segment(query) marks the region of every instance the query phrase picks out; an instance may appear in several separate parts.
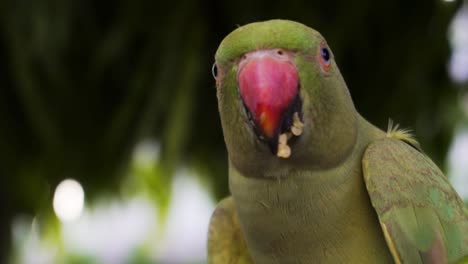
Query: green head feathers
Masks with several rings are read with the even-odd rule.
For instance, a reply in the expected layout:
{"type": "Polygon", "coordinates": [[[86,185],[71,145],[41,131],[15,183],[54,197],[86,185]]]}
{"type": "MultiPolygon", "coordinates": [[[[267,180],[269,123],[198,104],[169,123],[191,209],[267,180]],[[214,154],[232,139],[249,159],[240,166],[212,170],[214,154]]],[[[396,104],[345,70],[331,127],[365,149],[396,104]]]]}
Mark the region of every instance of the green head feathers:
{"type": "MultiPolygon", "coordinates": [[[[219,108],[225,140],[229,155],[230,162],[245,175],[252,177],[282,177],[294,169],[327,169],[340,163],[352,149],[356,141],[357,133],[357,114],[345,83],[334,61],[333,55],[324,38],[316,31],[300,23],[284,20],[271,20],[250,24],[237,28],[222,41],[216,53],[217,74],[216,79],[219,108]],[[268,74],[285,79],[275,69],[286,68],[281,65],[289,63],[295,67],[298,80],[297,97],[290,100],[290,106],[282,108],[276,135],[266,142],[258,127],[264,116],[252,109],[258,101],[254,92],[248,96],[242,95],[239,82],[239,72],[243,66],[254,60],[260,66],[254,67],[245,79],[244,86],[260,85],[263,79],[270,78],[268,74]],[[282,157],[277,153],[274,144],[279,144],[278,152],[287,134],[286,144],[291,153],[282,157]],[[293,125],[296,121],[301,127],[300,135],[293,135],[293,125]],[[261,72],[264,65],[270,67],[267,74],[261,72]],[[269,56],[273,57],[272,63],[263,61],[269,56]],[[255,103],[246,104],[246,96],[255,103]],[[278,56],[272,53],[275,49],[279,51],[278,56]],[[251,117],[258,115],[257,119],[251,117]]],[[[278,97],[282,94],[282,89],[278,88],[278,97]]],[[[277,100],[269,96],[268,102],[277,100]]],[[[259,87],[259,92],[269,88],[259,87]]]]}
{"type": "Polygon", "coordinates": [[[319,41],[324,38],[318,32],[302,24],[296,22],[284,20],[272,20],[265,22],[255,22],[238,28],[229,34],[221,43],[215,56],[216,61],[221,65],[234,61],[239,58],[244,54],[254,49],[282,48],[295,51],[309,52],[319,43],[312,43],[319,41]]]}

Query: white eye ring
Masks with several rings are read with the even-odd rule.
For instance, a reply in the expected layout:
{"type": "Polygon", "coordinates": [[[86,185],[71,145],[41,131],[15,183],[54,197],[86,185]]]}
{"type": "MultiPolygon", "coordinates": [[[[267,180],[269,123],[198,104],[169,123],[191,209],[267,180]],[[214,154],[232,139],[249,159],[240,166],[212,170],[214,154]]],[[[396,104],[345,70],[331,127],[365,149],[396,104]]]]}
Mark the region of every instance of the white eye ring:
{"type": "Polygon", "coordinates": [[[216,62],[215,62],[212,67],[212,74],[214,79],[217,80],[218,75],[218,71],[217,67],[216,62]]]}

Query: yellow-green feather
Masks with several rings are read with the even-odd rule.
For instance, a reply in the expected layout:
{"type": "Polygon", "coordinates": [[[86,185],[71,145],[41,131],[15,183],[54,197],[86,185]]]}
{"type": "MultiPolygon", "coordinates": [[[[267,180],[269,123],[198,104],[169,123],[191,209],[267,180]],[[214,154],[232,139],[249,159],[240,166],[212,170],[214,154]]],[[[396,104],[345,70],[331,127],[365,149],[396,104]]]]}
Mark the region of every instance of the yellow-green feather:
{"type": "Polygon", "coordinates": [[[409,129],[403,129],[399,127],[399,124],[394,124],[392,119],[389,119],[389,121],[387,131],[387,137],[397,139],[409,144],[421,152],[422,152],[419,142],[416,139],[412,133],[413,132],[409,129]]]}

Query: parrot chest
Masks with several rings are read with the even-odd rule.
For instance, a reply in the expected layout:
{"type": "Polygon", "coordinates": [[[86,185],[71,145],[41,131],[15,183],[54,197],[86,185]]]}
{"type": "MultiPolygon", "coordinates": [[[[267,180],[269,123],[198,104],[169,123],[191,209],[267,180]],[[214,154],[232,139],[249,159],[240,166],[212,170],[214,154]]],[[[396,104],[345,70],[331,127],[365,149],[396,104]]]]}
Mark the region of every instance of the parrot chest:
{"type": "Polygon", "coordinates": [[[256,179],[244,177],[232,170],[230,176],[230,187],[239,216],[241,227],[246,239],[250,253],[257,263],[381,263],[392,261],[379,226],[376,215],[371,206],[362,181],[355,177],[336,177],[336,175],[311,175],[299,174],[287,179],[275,180],[256,179]]]}

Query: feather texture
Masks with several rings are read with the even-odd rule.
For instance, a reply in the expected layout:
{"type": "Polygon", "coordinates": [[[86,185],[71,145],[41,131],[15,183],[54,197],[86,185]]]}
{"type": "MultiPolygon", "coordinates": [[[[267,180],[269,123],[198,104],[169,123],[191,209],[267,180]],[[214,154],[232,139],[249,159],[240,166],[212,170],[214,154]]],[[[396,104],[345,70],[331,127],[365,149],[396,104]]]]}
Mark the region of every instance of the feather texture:
{"type": "Polygon", "coordinates": [[[392,138],[403,141],[404,142],[410,145],[419,151],[422,152],[422,150],[419,143],[414,136],[412,132],[412,130],[408,129],[400,128],[399,124],[394,124],[393,120],[389,119],[387,131],[387,137],[392,138]]]}

